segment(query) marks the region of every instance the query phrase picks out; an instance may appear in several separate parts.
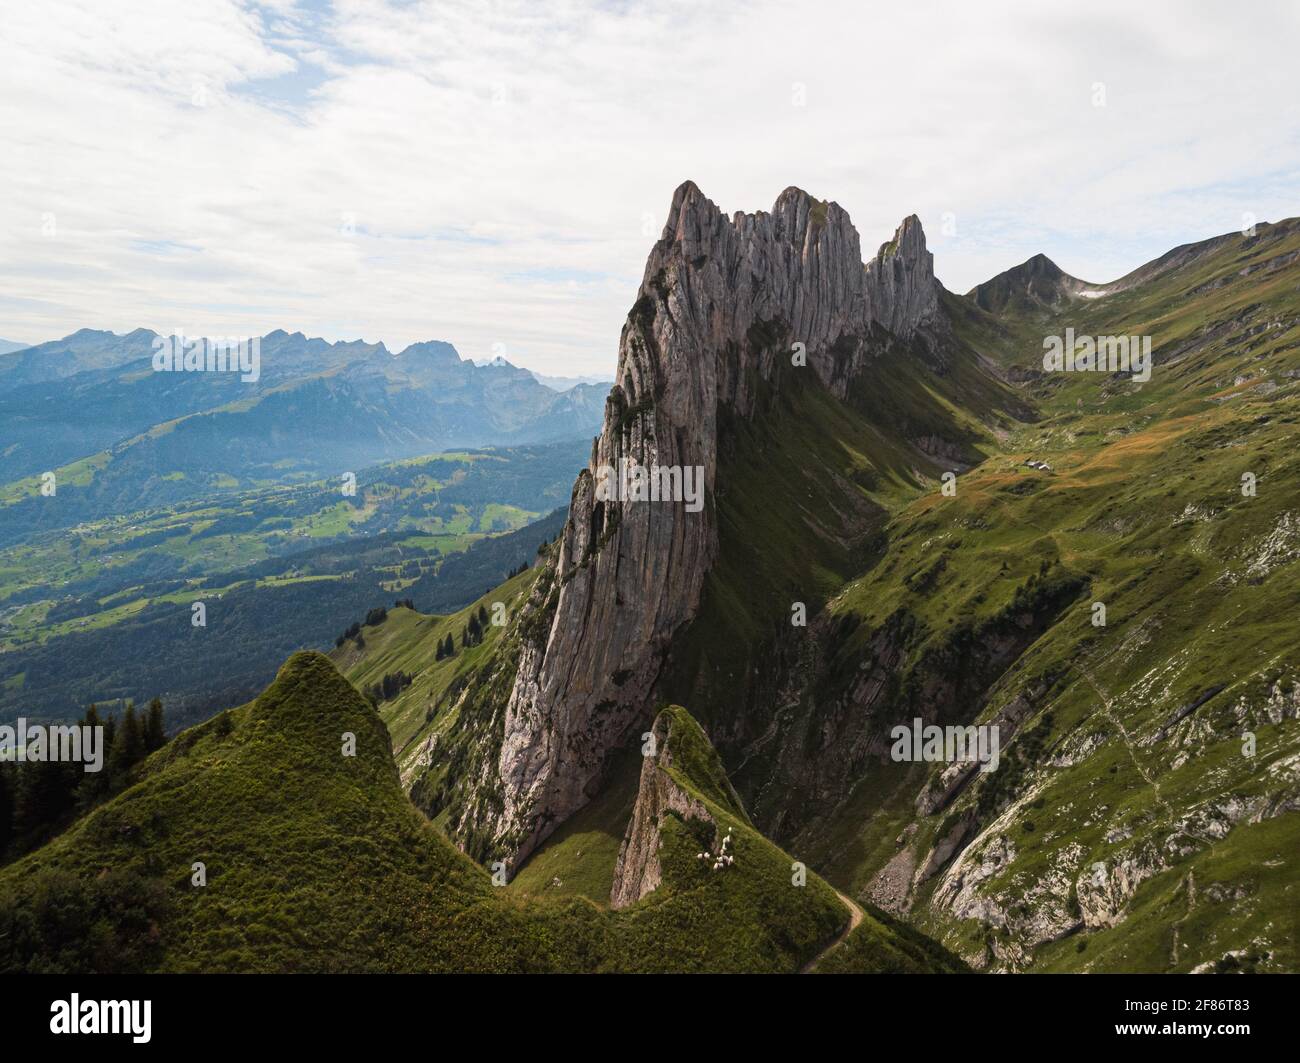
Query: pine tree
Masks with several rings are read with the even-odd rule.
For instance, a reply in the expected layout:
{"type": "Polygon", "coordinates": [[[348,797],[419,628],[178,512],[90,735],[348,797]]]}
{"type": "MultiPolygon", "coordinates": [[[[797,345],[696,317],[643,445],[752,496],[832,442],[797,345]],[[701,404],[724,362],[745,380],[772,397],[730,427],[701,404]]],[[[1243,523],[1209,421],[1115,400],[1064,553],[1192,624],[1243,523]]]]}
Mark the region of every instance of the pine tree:
{"type": "Polygon", "coordinates": [[[128,780],[131,768],[143,758],[145,752],[143,732],[132,703],[128,703],[121,721],[117,727],[114,741],[109,753],[107,769],[110,777],[110,786],[115,791],[125,786],[128,780]]]}
{"type": "Polygon", "coordinates": [[[110,751],[114,732],[99,716],[96,705],[92,703],[81,721],[82,727],[95,728],[102,728],[100,739],[101,770],[94,772],[81,772],[81,777],[76,786],[76,797],[79,808],[84,811],[98,803],[108,792],[108,783],[107,758],[110,751]]]}
{"type": "Polygon", "coordinates": [[[144,748],[146,752],[152,752],[162,747],[166,742],[165,730],[163,718],[163,706],[161,700],[156,697],[151,700],[147,709],[147,714],[143,728],[143,736],[144,748]]]}
{"type": "Polygon", "coordinates": [[[46,760],[26,763],[18,774],[18,780],[15,821],[15,833],[40,838],[73,808],[73,796],[68,781],[67,764],[46,760]]]}
{"type": "Polygon", "coordinates": [[[478,621],[481,629],[486,629],[488,622],[488,614],[484,606],[480,605],[478,612],[478,621]]]}
{"type": "Polygon", "coordinates": [[[4,856],[14,834],[15,796],[13,782],[11,777],[12,771],[8,763],[0,763],[0,859],[4,856]]]}

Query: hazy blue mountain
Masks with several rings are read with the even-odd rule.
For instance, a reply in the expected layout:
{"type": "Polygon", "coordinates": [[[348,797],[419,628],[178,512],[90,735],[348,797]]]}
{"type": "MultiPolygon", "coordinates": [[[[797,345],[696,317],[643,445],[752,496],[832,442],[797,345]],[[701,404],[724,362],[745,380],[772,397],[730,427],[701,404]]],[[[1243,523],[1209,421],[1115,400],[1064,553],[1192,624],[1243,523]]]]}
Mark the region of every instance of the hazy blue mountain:
{"type": "Polygon", "coordinates": [[[63,379],[90,370],[114,368],[150,355],[155,334],[147,329],[137,329],[120,337],[109,331],[82,329],[63,338],[32,346],[18,344],[0,351],[0,394],[28,385],[63,379]]]}
{"type": "Polygon", "coordinates": [[[335,342],[277,330],[261,338],[259,378],[245,381],[238,372],[154,372],[155,333],[142,329],[121,336],[88,330],[0,358],[0,421],[7,431],[0,466],[6,514],[46,527],[147,505],[169,504],[205,493],[275,481],[342,474],[372,464],[450,448],[557,441],[595,435],[603,415],[606,388],[584,384],[560,394],[538,382],[529,371],[506,364],[477,365],[461,358],[451,344],[435,341],[416,343],[393,355],[382,343],[335,342]],[[57,475],[57,498],[41,498],[37,476],[52,469],[57,475]]]}
{"type": "Polygon", "coordinates": [[[596,385],[608,389],[613,383],[612,374],[608,377],[591,375],[573,376],[552,376],[530,371],[539,382],[552,389],[561,392],[567,391],[579,385],[596,385]]]}

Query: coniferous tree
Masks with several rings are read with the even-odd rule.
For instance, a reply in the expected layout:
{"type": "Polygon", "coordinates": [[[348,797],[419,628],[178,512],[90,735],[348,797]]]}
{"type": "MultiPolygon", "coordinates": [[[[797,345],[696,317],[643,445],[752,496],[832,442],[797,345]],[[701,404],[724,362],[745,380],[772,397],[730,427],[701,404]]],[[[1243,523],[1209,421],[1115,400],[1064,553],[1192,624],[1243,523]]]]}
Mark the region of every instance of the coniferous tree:
{"type": "Polygon", "coordinates": [[[113,744],[109,753],[107,770],[110,777],[110,786],[115,791],[122,788],[127,784],[131,768],[143,758],[145,752],[143,732],[132,703],[128,703],[121,721],[117,726],[113,744]]]}
{"type": "Polygon", "coordinates": [[[117,728],[117,723],[116,718],[112,716],[103,718],[103,747],[106,760],[116,738],[117,728]]]}
{"type": "Polygon", "coordinates": [[[0,762],[0,859],[4,856],[14,833],[15,801],[14,783],[12,778],[13,770],[7,762],[0,762]]]}
{"type": "Polygon", "coordinates": [[[73,805],[73,796],[68,780],[67,765],[49,760],[24,763],[18,776],[14,833],[39,838],[60,821],[73,805]]]}
{"type": "Polygon", "coordinates": [[[99,748],[102,759],[99,772],[83,772],[75,787],[78,806],[82,811],[92,807],[108,794],[109,780],[107,766],[107,762],[113,738],[113,732],[100,717],[96,705],[92,703],[81,721],[83,727],[102,729],[99,739],[99,748]]]}
{"type": "Polygon", "coordinates": [[[162,701],[155,696],[149,704],[143,728],[143,737],[145,752],[152,752],[162,747],[166,742],[162,701]]]}

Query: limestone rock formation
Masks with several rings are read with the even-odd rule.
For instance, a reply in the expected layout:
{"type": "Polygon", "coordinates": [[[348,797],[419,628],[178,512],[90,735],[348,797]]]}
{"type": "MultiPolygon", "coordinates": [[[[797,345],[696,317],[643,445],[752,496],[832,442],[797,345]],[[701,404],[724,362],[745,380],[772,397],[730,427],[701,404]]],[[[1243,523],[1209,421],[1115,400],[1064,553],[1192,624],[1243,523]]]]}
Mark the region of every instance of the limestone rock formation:
{"type": "Polygon", "coordinates": [[[694,820],[713,825],[716,843],[717,837],[717,820],[706,804],[680,781],[682,761],[690,761],[692,752],[680,748],[694,742],[698,759],[704,760],[717,793],[727,809],[747,822],[738,797],[727,779],[719,761],[694,721],[682,709],[674,707],[660,714],[653,725],[654,753],[643,758],[637,798],[620,850],[614,873],[610,902],[612,908],[619,909],[634,903],[657,888],[663,882],[659,854],[664,817],[674,815],[684,821],[694,820]]]}
{"type": "Polygon", "coordinates": [[[911,214],[900,225],[891,241],[880,248],[875,258],[866,265],[868,302],[873,318],[890,331],[903,338],[909,338],[918,330],[935,324],[938,313],[938,292],[933,273],[933,256],[926,248],[924,233],[919,219],[911,214]]]}
{"type": "Polygon", "coordinates": [[[523,647],[506,714],[498,767],[503,808],[490,828],[501,847],[520,860],[595,792],[608,754],[637,723],[643,725],[674,634],[696,614],[704,579],[719,549],[713,496],[718,453],[717,422],[722,406],[743,417],[751,414],[755,379],[771,379],[777,359],[790,359],[793,344],[803,343],[809,368],[839,396],[892,332],[895,337],[922,338],[935,319],[938,291],[919,221],[909,217],[871,263],[863,266],[858,235],[844,210],[791,187],[781,194],[770,213],[737,214],[730,220],[689,181],[676,190],[663,234],[651,253],[635,304],[622,331],[617,375],[589,465],[576,482],[554,574],[536,607],[549,619],[544,636],[523,647]],[[602,469],[620,470],[624,461],[640,466],[696,467],[702,472],[703,507],[693,513],[680,501],[646,502],[602,497],[602,469]]]}

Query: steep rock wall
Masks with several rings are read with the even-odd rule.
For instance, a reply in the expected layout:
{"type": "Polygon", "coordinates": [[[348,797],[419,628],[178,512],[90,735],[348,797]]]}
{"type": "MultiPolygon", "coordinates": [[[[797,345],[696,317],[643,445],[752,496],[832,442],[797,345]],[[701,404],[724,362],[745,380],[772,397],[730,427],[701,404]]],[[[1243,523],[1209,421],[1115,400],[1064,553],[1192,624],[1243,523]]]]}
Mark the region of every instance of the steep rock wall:
{"type": "Polygon", "coordinates": [[[718,538],[712,493],[718,457],[717,416],[723,404],[742,417],[752,413],[754,378],[771,379],[776,360],[790,353],[771,339],[805,344],[808,369],[841,398],[859,368],[872,356],[882,327],[903,338],[924,337],[937,320],[938,289],[919,222],[909,217],[871,263],[862,264],[858,235],[844,210],[791,187],[781,194],[770,213],[737,214],[730,220],[689,181],[676,191],[662,237],[652,250],[637,299],[621,334],[618,369],[589,468],[579,475],[550,584],[535,607],[545,631],[524,646],[506,712],[498,768],[502,806],[487,827],[515,862],[527,856],[557,825],[589,799],[601,781],[607,755],[637,725],[648,721],[654,689],[674,636],[696,614],[705,577],[717,554],[718,538]],[[699,467],[703,475],[704,506],[692,513],[680,502],[617,501],[598,496],[602,468],[619,470],[625,460],[644,466],[699,467]]]}

